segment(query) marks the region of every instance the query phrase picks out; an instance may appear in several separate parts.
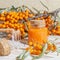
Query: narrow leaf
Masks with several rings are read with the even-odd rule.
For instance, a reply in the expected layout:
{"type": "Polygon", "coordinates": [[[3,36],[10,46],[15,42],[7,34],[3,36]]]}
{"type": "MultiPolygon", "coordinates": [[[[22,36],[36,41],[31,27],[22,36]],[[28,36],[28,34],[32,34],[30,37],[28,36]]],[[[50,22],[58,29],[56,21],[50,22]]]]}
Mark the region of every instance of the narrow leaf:
{"type": "Polygon", "coordinates": [[[36,8],[32,7],[38,14],[40,14],[40,10],[39,12],[36,8]]]}
{"type": "Polygon", "coordinates": [[[28,31],[28,27],[25,21],[24,23],[26,31],[28,31]]]}
{"type": "Polygon", "coordinates": [[[18,55],[16,59],[19,60],[24,60],[27,56],[24,55],[28,52],[25,50],[23,50],[23,54],[22,52],[19,56],[18,55]]]}
{"type": "Polygon", "coordinates": [[[48,7],[42,2],[40,1],[41,4],[49,11],[48,7]]]}
{"type": "Polygon", "coordinates": [[[29,7],[24,5],[24,7],[30,10],[30,12],[34,14],[34,13],[29,7]]]}

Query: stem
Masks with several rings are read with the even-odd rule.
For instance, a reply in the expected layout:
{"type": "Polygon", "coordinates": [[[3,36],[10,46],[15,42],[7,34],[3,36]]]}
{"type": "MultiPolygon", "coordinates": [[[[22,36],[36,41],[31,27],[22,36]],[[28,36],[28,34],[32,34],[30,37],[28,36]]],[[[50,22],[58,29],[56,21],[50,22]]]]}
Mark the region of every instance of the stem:
{"type": "Polygon", "coordinates": [[[33,60],[35,60],[34,56],[32,59],[33,60]]]}
{"type": "Polygon", "coordinates": [[[22,60],[24,60],[25,56],[25,53],[26,55],[27,51],[25,51],[22,57],[22,60]]]}

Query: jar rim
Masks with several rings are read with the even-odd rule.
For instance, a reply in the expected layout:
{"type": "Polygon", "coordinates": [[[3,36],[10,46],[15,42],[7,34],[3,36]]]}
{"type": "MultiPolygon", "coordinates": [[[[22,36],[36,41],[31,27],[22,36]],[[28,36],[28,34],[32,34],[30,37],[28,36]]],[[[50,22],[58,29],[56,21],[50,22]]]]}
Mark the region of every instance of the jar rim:
{"type": "Polygon", "coordinates": [[[31,24],[34,26],[35,25],[41,27],[45,27],[46,26],[45,21],[46,20],[31,20],[31,24]]]}

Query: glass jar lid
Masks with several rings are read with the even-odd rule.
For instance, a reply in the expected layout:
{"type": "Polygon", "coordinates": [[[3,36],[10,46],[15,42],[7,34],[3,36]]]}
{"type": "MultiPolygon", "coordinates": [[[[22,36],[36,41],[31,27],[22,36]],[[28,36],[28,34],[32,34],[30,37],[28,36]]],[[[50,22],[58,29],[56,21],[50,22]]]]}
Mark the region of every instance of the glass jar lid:
{"type": "Polygon", "coordinates": [[[41,27],[41,28],[46,26],[45,21],[43,20],[31,20],[30,23],[31,21],[31,26],[37,27],[41,27]]]}

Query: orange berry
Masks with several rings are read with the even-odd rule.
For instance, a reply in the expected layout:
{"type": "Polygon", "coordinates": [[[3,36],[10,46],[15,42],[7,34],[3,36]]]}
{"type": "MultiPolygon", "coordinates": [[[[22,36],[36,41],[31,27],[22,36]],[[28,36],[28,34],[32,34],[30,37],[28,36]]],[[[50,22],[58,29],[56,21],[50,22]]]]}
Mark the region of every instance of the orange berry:
{"type": "Polygon", "coordinates": [[[1,13],[1,16],[4,17],[4,13],[1,13]]]}
{"type": "Polygon", "coordinates": [[[0,24],[0,28],[2,28],[2,24],[0,24]]]}
{"type": "Polygon", "coordinates": [[[3,29],[4,28],[7,26],[3,25],[3,29]]]}
{"type": "Polygon", "coordinates": [[[52,51],[56,51],[56,47],[53,43],[53,47],[52,51]]]}
{"type": "Polygon", "coordinates": [[[31,42],[29,42],[29,46],[32,46],[34,44],[31,42]]]}
{"type": "Polygon", "coordinates": [[[56,31],[57,30],[53,29],[52,32],[55,33],[56,31]]]}
{"type": "Polygon", "coordinates": [[[33,47],[37,50],[42,50],[42,46],[38,44],[37,45],[33,47]]]}
{"type": "Polygon", "coordinates": [[[25,16],[28,16],[29,15],[28,12],[25,12],[25,16]]]}
{"type": "Polygon", "coordinates": [[[51,35],[53,33],[50,31],[48,31],[48,35],[51,35]]]}
{"type": "Polygon", "coordinates": [[[22,20],[24,18],[20,16],[19,19],[22,20]]]}
{"type": "Polygon", "coordinates": [[[35,42],[33,45],[34,47],[38,45],[36,44],[35,42]]]}
{"type": "Polygon", "coordinates": [[[26,9],[25,13],[26,12],[28,12],[29,14],[30,10],[26,9]]]}
{"type": "Polygon", "coordinates": [[[32,14],[27,15],[30,17],[31,17],[35,16],[32,14]]]}
{"type": "Polygon", "coordinates": [[[23,13],[22,17],[24,18],[25,16],[23,13]]]}
{"type": "Polygon", "coordinates": [[[24,32],[24,29],[22,28],[19,29],[23,32],[24,32]]]}
{"type": "Polygon", "coordinates": [[[59,35],[60,35],[60,31],[56,31],[56,34],[59,35]]]}
{"type": "Polygon", "coordinates": [[[26,47],[28,48],[24,49],[28,51],[29,49],[29,47],[26,47]]]}
{"type": "Polygon", "coordinates": [[[3,11],[4,15],[5,14],[9,13],[7,11],[3,11]]]}
{"type": "Polygon", "coordinates": [[[23,25],[22,24],[19,25],[22,29],[23,25]]]}
{"type": "Polygon", "coordinates": [[[41,49],[42,49],[42,45],[38,44],[38,48],[41,49]]]}
{"type": "Polygon", "coordinates": [[[11,18],[10,17],[8,14],[6,17],[7,20],[11,18]]]}
{"type": "Polygon", "coordinates": [[[28,16],[25,16],[24,19],[28,19],[28,16]]]}
{"type": "Polygon", "coordinates": [[[17,21],[19,20],[14,20],[15,23],[19,22],[17,21]]]}
{"type": "Polygon", "coordinates": [[[9,22],[14,23],[14,20],[12,20],[9,22]]]}

